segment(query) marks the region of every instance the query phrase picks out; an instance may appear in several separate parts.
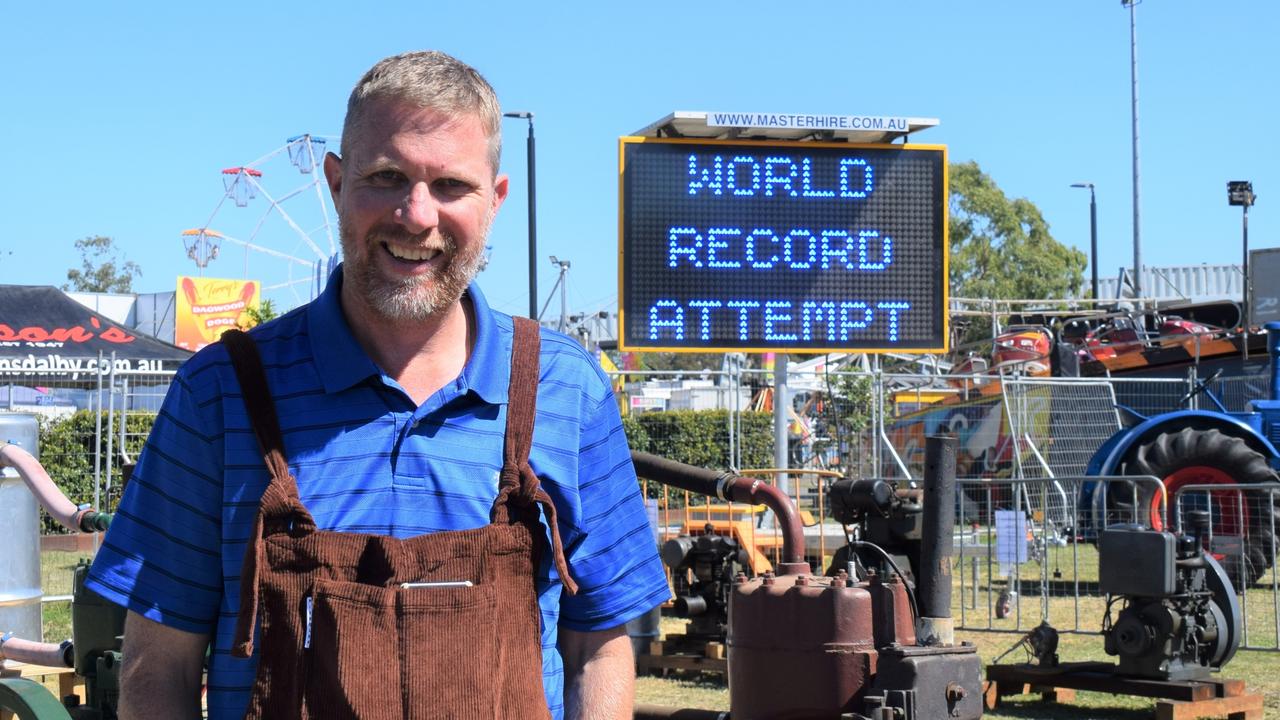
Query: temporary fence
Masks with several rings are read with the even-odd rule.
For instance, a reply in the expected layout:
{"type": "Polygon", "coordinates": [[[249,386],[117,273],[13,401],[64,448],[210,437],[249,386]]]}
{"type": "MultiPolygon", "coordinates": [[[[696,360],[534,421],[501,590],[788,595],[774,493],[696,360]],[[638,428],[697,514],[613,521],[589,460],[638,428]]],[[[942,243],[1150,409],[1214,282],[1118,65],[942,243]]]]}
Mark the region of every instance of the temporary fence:
{"type": "Polygon", "coordinates": [[[959,596],[952,599],[958,627],[968,629],[1024,631],[1047,619],[1059,631],[1095,632],[1101,627],[1102,607],[1092,599],[1097,596],[1097,551],[1093,544],[1084,540],[1108,524],[1144,522],[1138,497],[1163,497],[1163,485],[1155,477],[1084,478],[1078,477],[992,480],[958,479],[956,553],[959,596]],[[1103,487],[1117,500],[1110,509],[1093,507],[1093,494],[1103,487]],[[1028,595],[1037,599],[1031,609],[1026,607],[1028,595]],[[1068,498],[1065,509],[1058,502],[1064,492],[1068,498]]]}
{"type": "Polygon", "coordinates": [[[111,433],[105,440],[105,447],[101,441],[94,445],[99,449],[99,457],[95,464],[100,470],[98,486],[102,489],[95,501],[96,506],[113,509],[123,488],[123,470],[135,463],[149,432],[151,422],[130,422],[130,418],[152,418],[158,413],[175,371],[162,372],[114,371],[105,378],[104,386],[97,396],[100,410],[105,401],[105,426],[111,433]]]}
{"type": "Polygon", "coordinates": [[[1046,620],[1060,632],[1097,634],[1110,603],[1099,587],[1097,535],[1108,526],[1133,523],[1181,529],[1188,510],[1212,508],[1209,547],[1232,583],[1241,607],[1241,648],[1280,651],[1280,595],[1276,567],[1276,512],[1280,489],[1274,486],[1183,485],[1166,508],[1161,506],[1165,486],[1154,477],[1128,476],[1120,477],[1062,477],[1055,479],[958,480],[958,489],[954,612],[959,629],[1025,632],[1046,620]],[[1054,500],[1064,488],[1068,492],[1070,513],[1062,519],[1054,500]]]}
{"type": "MultiPolygon", "coordinates": [[[[1091,609],[1096,570],[1078,564],[1097,561],[1091,544],[1073,542],[1085,529],[1095,526],[1087,482],[1081,480],[1090,457],[1108,436],[1137,417],[1189,406],[1211,407],[1204,394],[1195,394],[1197,377],[1156,379],[1004,377],[998,384],[990,375],[936,376],[859,371],[830,371],[789,376],[787,458],[788,487],[816,522],[824,517],[823,488],[833,475],[884,477],[908,483],[922,479],[924,438],[941,432],[958,437],[958,474],[965,492],[959,518],[979,526],[975,539],[997,531],[995,512],[1020,507],[1029,519],[1031,557],[1048,565],[1017,563],[1014,582],[1001,581],[995,557],[979,566],[975,584],[973,561],[994,552],[993,536],[963,545],[967,603],[961,625],[973,627],[1014,623],[1010,629],[1023,629],[1020,599],[1032,587],[1045,604],[1060,598],[1072,605],[1068,630],[1093,631],[1093,624],[1076,620],[1079,613],[1091,609]],[[996,608],[1003,590],[1014,608],[1013,620],[978,611],[971,593],[990,594],[979,605],[996,608]]],[[[77,441],[45,449],[47,464],[80,475],[71,485],[93,478],[87,496],[72,498],[109,510],[118,498],[122,466],[137,458],[148,423],[133,420],[157,412],[174,372],[141,372],[103,363],[101,372],[0,378],[0,410],[36,411],[48,425],[61,422],[78,408],[90,410],[88,421],[75,426],[77,441]],[[53,457],[55,451],[80,457],[53,457]],[[24,397],[24,387],[38,394],[24,397]]],[[[762,421],[745,414],[772,410],[773,375],[767,371],[617,371],[612,378],[627,415],[678,409],[724,411],[723,427],[710,442],[723,449],[723,458],[712,463],[728,469],[771,468],[775,437],[761,438],[762,421]]],[[[1248,399],[1268,396],[1267,377],[1218,378],[1212,386],[1229,410],[1244,409],[1248,399]]],[[[698,501],[666,498],[661,526],[673,528],[695,522],[698,501]]],[[[842,537],[839,527],[810,528],[817,556],[829,555],[842,537]]],[[[1269,489],[1214,489],[1215,502],[1229,492],[1245,497],[1234,508],[1274,507],[1274,496],[1259,501],[1256,494],[1269,489]]],[[[1279,603],[1270,589],[1253,584],[1246,591],[1252,607],[1279,603]]],[[[1263,522],[1275,522],[1274,513],[1249,511],[1259,519],[1248,531],[1258,533],[1263,522]]],[[[1259,560],[1256,541],[1251,562],[1274,566],[1274,547],[1259,560]]],[[[1181,512],[1196,495],[1182,493],[1173,511],[1181,512]]],[[[752,515],[728,515],[725,520],[746,522],[752,515]]],[[[755,534],[758,524],[747,522],[742,531],[755,534]]],[[[1218,532],[1215,542],[1222,544],[1231,534],[1218,532]]],[[[1051,618],[1059,615],[1055,605],[1047,604],[1051,618]]],[[[1262,622],[1254,619],[1251,640],[1262,622]]],[[[1104,513],[1100,523],[1117,521],[1104,513]]],[[[1264,536],[1274,544],[1274,531],[1264,536]]]]}
{"type": "MultiPolygon", "coordinates": [[[[921,377],[867,372],[831,372],[818,383],[793,383],[788,439],[792,477],[803,478],[796,470],[816,470],[917,482],[923,477],[924,438],[941,432],[956,436],[960,498],[958,508],[956,617],[960,628],[1027,632],[1045,618],[1062,631],[1097,634],[1107,607],[1098,587],[1097,531],[1116,523],[1151,524],[1153,497],[1159,521],[1167,519],[1158,504],[1164,488],[1156,478],[1086,478],[1087,464],[1107,437],[1147,416],[1186,407],[1212,407],[1206,395],[1196,392],[1199,378],[1005,378],[996,390],[987,376],[948,378],[948,388],[921,385],[921,377]],[[895,416],[896,407],[912,410],[895,416]]],[[[1247,616],[1243,647],[1280,651],[1275,539],[1277,487],[1261,486],[1214,487],[1212,506],[1194,486],[1184,486],[1167,512],[1171,527],[1180,527],[1180,516],[1188,506],[1213,507],[1219,520],[1211,547],[1231,576],[1247,616]],[[1249,521],[1221,527],[1220,518],[1239,512],[1249,521]],[[1242,496],[1234,504],[1226,500],[1229,493],[1242,496]]],[[[1244,409],[1248,399],[1267,397],[1267,377],[1217,379],[1212,388],[1230,411],[1244,409]]],[[[710,501],[697,499],[669,504],[662,527],[671,533],[698,525],[698,509],[710,501]]],[[[842,531],[829,522],[806,531],[814,560],[829,555],[841,544],[842,531]]],[[[795,481],[798,500],[816,511],[822,485],[817,480],[795,481]]],[[[767,379],[757,376],[750,393],[728,393],[758,400],[767,379]]],[[[701,378],[714,386],[734,385],[730,376],[701,378]]],[[[766,532],[747,522],[741,533],[766,532]]],[[[749,539],[767,550],[773,539],[749,539]]],[[[748,408],[767,409],[763,403],[747,401],[748,408]]],[[[734,432],[730,412],[724,431],[734,432]]],[[[631,387],[640,380],[630,372],[631,387]]]]}
{"type": "MultiPolygon", "coordinates": [[[[956,434],[960,441],[960,475],[978,477],[1042,477],[1048,474],[1083,474],[1090,455],[1119,427],[1134,424],[1151,415],[1189,407],[1212,407],[1203,394],[1188,395],[1197,388],[1197,378],[1032,378],[1013,376],[999,380],[988,375],[929,376],[867,372],[837,371],[789,379],[788,456],[793,467],[838,470],[852,474],[919,479],[923,466],[923,437],[936,433],[956,434]]],[[[622,371],[613,374],[626,412],[711,409],[728,410],[725,422],[730,444],[742,439],[734,416],[747,411],[772,411],[773,375],[756,370],[733,373],[716,371],[652,372],[622,371]]],[[[1243,409],[1249,398],[1266,397],[1267,377],[1218,379],[1214,385],[1215,394],[1221,389],[1229,410],[1243,409]]],[[[734,467],[740,456],[731,451],[725,463],[734,467]]]]}
{"type": "MultiPolygon", "coordinates": [[[[1233,584],[1241,610],[1241,648],[1280,651],[1280,587],[1276,567],[1280,488],[1273,486],[1184,485],[1168,504],[1164,483],[1150,476],[1063,477],[957,480],[953,612],[958,629],[1024,633],[1046,620],[1061,632],[1095,635],[1101,630],[1110,602],[1099,586],[1098,535],[1109,526],[1137,524],[1175,529],[1184,527],[1188,510],[1211,508],[1208,546],[1233,584]]],[[[652,503],[661,543],[680,535],[720,534],[734,538],[744,550],[747,572],[766,572],[778,562],[783,538],[760,508],[721,502],[660,486],[652,503]]],[[[793,472],[792,497],[805,524],[806,554],[819,573],[847,540],[846,529],[825,518],[826,492],[837,473],[829,471],[793,472]]],[[[779,471],[743,471],[773,483],[779,471]]]]}
{"type": "MultiPolygon", "coordinates": [[[[1250,400],[1270,397],[1270,376],[1265,374],[1222,378],[1214,382],[1210,388],[1222,403],[1226,410],[1233,412],[1247,411],[1250,400]]],[[[1204,393],[1197,393],[1194,400],[1199,409],[1219,410],[1204,393]]]]}
{"type": "MultiPolygon", "coordinates": [[[[1196,378],[1144,379],[1062,379],[1009,377],[998,383],[987,375],[928,376],[871,372],[831,371],[789,377],[788,467],[918,481],[923,467],[923,439],[928,434],[949,433],[959,437],[960,477],[1031,478],[1081,474],[1092,452],[1121,425],[1135,421],[1134,412],[1147,415],[1179,408],[1179,401],[1196,387],[1196,378]]],[[[0,378],[0,411],[34,412],[53,424],[81,409],[98,412],[91,435],[76,444],[91,456],[74,465],[91,467],[99,493],[106,490],[113,472],[145,438],[126,419],[157,412],[174,372],[145,372],[119,368],[105,359],[99,372],[42,372],[40,376],[0,378]]],[[[626,415],[656,410],[725,410],[723,435],[715,441],[725,447],[722,466],[737,468],[758,463],[759,449],[743,463],[744,413],[771,411],[773,374],[767,371],[707,371],[619,372],[612,374],[626,415]]],[[[1266,377],[1221,378],[1215,385],[1229,410],[1243,409],[1247,398],[1266,397],[1266,377]]],[[[1189,401],[1210,407],[1203,394],[1189,401]]],[[[764,439],[771,447],[777,438],[764,439]]]]}

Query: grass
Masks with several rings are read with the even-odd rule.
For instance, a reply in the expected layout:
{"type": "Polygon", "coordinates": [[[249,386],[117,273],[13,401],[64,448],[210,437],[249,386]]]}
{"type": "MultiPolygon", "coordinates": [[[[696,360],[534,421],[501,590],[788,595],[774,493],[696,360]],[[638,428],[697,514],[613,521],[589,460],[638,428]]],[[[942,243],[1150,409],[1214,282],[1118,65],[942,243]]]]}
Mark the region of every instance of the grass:
{"type": "MultiPolygon", "coordinates": [[[[70,595],[73,588],[73,570],[81,559],[90,559],[90,555],[78,552],[46,551],[41,553],[42,590],[46,596],[70,595]]],[[[45,602],[42,607],[42,626],[45,642],[58,642],[71,637],[71,614],[69,601],[45,602]]]]}

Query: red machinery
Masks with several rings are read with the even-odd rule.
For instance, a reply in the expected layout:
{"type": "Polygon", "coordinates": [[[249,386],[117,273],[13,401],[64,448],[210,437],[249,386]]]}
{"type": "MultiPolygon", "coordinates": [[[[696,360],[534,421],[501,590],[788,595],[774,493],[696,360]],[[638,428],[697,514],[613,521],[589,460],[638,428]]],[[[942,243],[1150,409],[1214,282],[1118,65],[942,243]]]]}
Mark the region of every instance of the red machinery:
{"type": "MultiPolygon", "coordinates": [[[[870,720],[976,720],[982,713],[980,662],[973,645],[953,643],[950,613],[950,563],[955,485],[955,439],[931,438],[927,440],[921,570],[915,591],[895,572],[870,572],[861,580],[838,568],[833,576],[814,575],[805,559],[802,526],[788,497],[759,480],[692,467],[642,453],[632,453],[639,476],[728,501],[767,505],[776,515],[784,538],[783,557],[776,571],[757,578],[737,577],[729,601],[728,676],[732,720],[797,720],[815,718],[866,718],[870,720]]],[[[848,481],[848,500],[876,509],[883,503],[884,483],[848,481]]],[[[638,708],[636,719],[719,717],[710,711],[638,708]]],[[[895,567],[885,551],[870,543],[854,541],[861,548],[876,549],[895,567]]]]}
{"type": "Polygon", "coordinates": [[[1048,329],[1039,327],[1028,327],[1024,328],[1013,328],[997,337],[992,351],[993,369],[1014,367],[1029,375],[1048,375],[1050,370],[1050,354],[1053,342],[1052,334],[1048,329]]]}

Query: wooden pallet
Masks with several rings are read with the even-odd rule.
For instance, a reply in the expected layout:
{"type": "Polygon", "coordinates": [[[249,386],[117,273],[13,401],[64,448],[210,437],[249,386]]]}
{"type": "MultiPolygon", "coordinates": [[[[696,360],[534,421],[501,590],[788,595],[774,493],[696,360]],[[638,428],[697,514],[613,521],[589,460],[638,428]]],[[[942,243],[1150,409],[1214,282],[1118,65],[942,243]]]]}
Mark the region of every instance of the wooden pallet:
{"type": "Polygon", "coordinates": [[[637,671],[643,674],[655,673],[664,676],[673,672],[703,672],[723,675],[727,673],[727,660],[725,644],[718,642],[712,642],[673,633],[662,640],[652,641],[649,648],[649,653],[640,655],[637,661],[637,671]]]}
{"type": "Polygon", "coordinates": [[[1165,681],[1115,676],[1115,666],[1107,663],[1065,663],[1056,668],[1045,668],[1029,665],[987,665],[984,703],[987,709],[994,709],[1004,696],[1039,692],[1044,700],[1069,703],[1075,700],[1075,690],[1082,690],[1156,698],[1155,720],[1194,720],[1198,718],[1225,718],[1229,720],[1263,720],[1263,695],[1256,693],[1248,693],[1242,680],[1165,681]]]}

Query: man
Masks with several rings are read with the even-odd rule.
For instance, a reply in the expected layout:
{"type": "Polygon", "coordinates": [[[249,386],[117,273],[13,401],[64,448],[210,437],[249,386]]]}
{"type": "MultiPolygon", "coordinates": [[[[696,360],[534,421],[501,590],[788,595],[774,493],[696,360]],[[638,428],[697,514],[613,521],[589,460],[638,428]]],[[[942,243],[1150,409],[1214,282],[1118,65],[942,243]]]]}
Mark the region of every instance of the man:
{"type": "MultiPolygon", "coordinates": [[[[484,526],[497,493],[512,342],[512,318],[490,310],[473,278],[481,265],[487,231],[508,190],[508,178],[498,172],[501,115],[494,92],[475,70],[440,52],[399,55],[376,64],[358,83],[349,100],[340,157],[326,156],[325,171],[340,222],[344,261],[319,299],[251,333],[261,353],[301,501],[321,529],[402,537],[484,526]]],[[[189,360],[176,377],[88,581],[92,589],[129,609],[125,638],[121,718],[198,718],[202,659],[211,641],[207,690],[210,719],[240,718],[254,690],[256,659],[239,660],[230,653],[240,600],[241,562],[268,479],[225,348],[218,343],[189,360]]],[[[554,718],[630,718],[633,669],[624,623],[666,599],[668,590],[656,555],[610,386],[594,360],[569,338],[543,330],[531,466],[554,502],[564,553],[579,591],[570,597],[545,557],[537,574],[545,697],[554,718]]]]}

